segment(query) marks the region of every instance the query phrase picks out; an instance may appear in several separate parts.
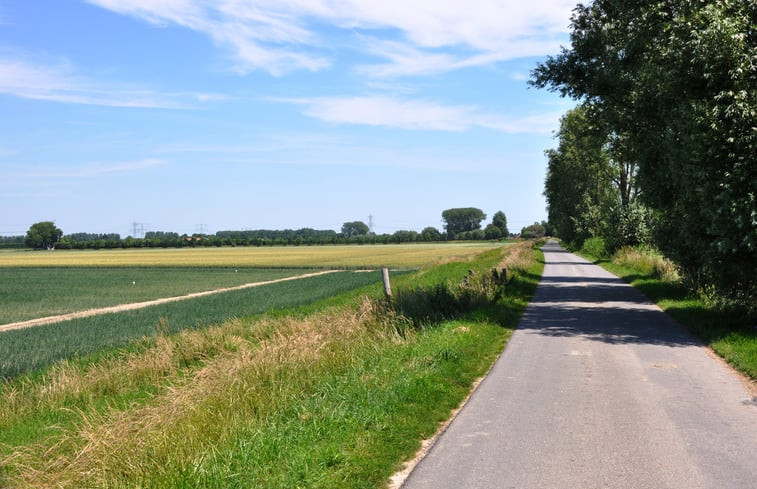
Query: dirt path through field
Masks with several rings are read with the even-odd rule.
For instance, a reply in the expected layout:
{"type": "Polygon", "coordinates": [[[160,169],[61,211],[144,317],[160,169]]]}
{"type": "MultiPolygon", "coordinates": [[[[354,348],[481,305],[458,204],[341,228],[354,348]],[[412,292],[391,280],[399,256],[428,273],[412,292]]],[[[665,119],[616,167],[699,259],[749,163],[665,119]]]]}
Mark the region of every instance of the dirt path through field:
{"type": "Polygon", "coordinates": [[[102,314],[113,313],[144,308],[150,306],[173,302],[231,291],[290,281],[332,273],[340,270],[329,270],[266,281],[249,283],[237,286],[193,293],[185,295],[151,300],[142,302],[124,304],[100,308],[92,309],[65,314],[40,318],[18,322],[0,325],[0,333],[7,331],[20,329],[98,315],[102,314]]]}

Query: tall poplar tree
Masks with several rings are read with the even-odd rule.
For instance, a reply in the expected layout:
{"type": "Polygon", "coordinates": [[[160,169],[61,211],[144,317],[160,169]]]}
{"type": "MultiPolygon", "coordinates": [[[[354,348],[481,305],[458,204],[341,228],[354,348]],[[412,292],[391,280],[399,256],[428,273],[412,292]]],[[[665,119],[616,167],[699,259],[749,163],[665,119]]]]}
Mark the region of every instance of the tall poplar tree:
{"type": "Polygon", "coordinates": [[[642,198],[657,214],[656,244],[694,278],[700,278],[745,301],[754,300],[757,289],[753,273],[757,270],[757,15],[757,1],[719,0],[704,2],[689,0],[653,1],[599,0],[577,7],[572,18],[571,46],[534,69],[532,85],[551,89],[591,105],[606,126],[621,138],[623,158],[637,163],[642,198]]]}

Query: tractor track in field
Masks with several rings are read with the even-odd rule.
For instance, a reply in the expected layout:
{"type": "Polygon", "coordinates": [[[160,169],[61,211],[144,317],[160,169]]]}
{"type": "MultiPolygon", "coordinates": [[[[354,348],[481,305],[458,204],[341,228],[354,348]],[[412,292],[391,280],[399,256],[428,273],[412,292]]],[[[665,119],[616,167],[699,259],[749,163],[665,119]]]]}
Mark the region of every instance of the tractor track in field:
{"type": "Polygon", "coordinates": [[[178,296],[156,299],[145,301],[91,309],[58,315],[39,318],[0,325],[0,333],[8,331],[27,328],[93,316],[139,309],[162,304],[196,298],[226,292],[251,288],[272,284],[318,276],[337,272],[342,270],[328,270],[266,281],[249,283],[231,287],[221,288],[178,296]]]}

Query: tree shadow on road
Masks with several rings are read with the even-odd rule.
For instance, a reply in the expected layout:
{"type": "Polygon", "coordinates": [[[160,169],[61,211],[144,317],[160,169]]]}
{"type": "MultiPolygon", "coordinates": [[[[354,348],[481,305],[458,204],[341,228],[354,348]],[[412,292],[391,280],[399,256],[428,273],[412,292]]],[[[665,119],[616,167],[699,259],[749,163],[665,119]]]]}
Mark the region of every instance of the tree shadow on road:
{"type": "Polygon", "coordinates": [[[693,337],[647,299],[642,293],[617,278],[550,276],[544,277],[529,307],[522,318],[519,328],[529,333],[550,336],[578,336],[590,341],[599,341],[612,344],[626,344],[630,343],[675,346],[701,345],[700,341],[693,337]]]}

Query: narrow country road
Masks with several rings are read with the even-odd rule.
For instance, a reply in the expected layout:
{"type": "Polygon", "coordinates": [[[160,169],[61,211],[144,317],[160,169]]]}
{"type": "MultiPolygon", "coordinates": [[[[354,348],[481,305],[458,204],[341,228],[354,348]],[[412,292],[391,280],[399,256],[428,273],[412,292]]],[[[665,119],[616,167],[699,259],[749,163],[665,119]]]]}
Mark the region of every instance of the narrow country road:
{"type": "Polygon", "coordinates": [[[604,270],[550,243],[544,247],[546,265],[542,281],[516,332],[493,369],[449,427],[403,485],[403,489],[526,488],[757,488],[757,399],[737,376],[634,289],[604,270]]]}

